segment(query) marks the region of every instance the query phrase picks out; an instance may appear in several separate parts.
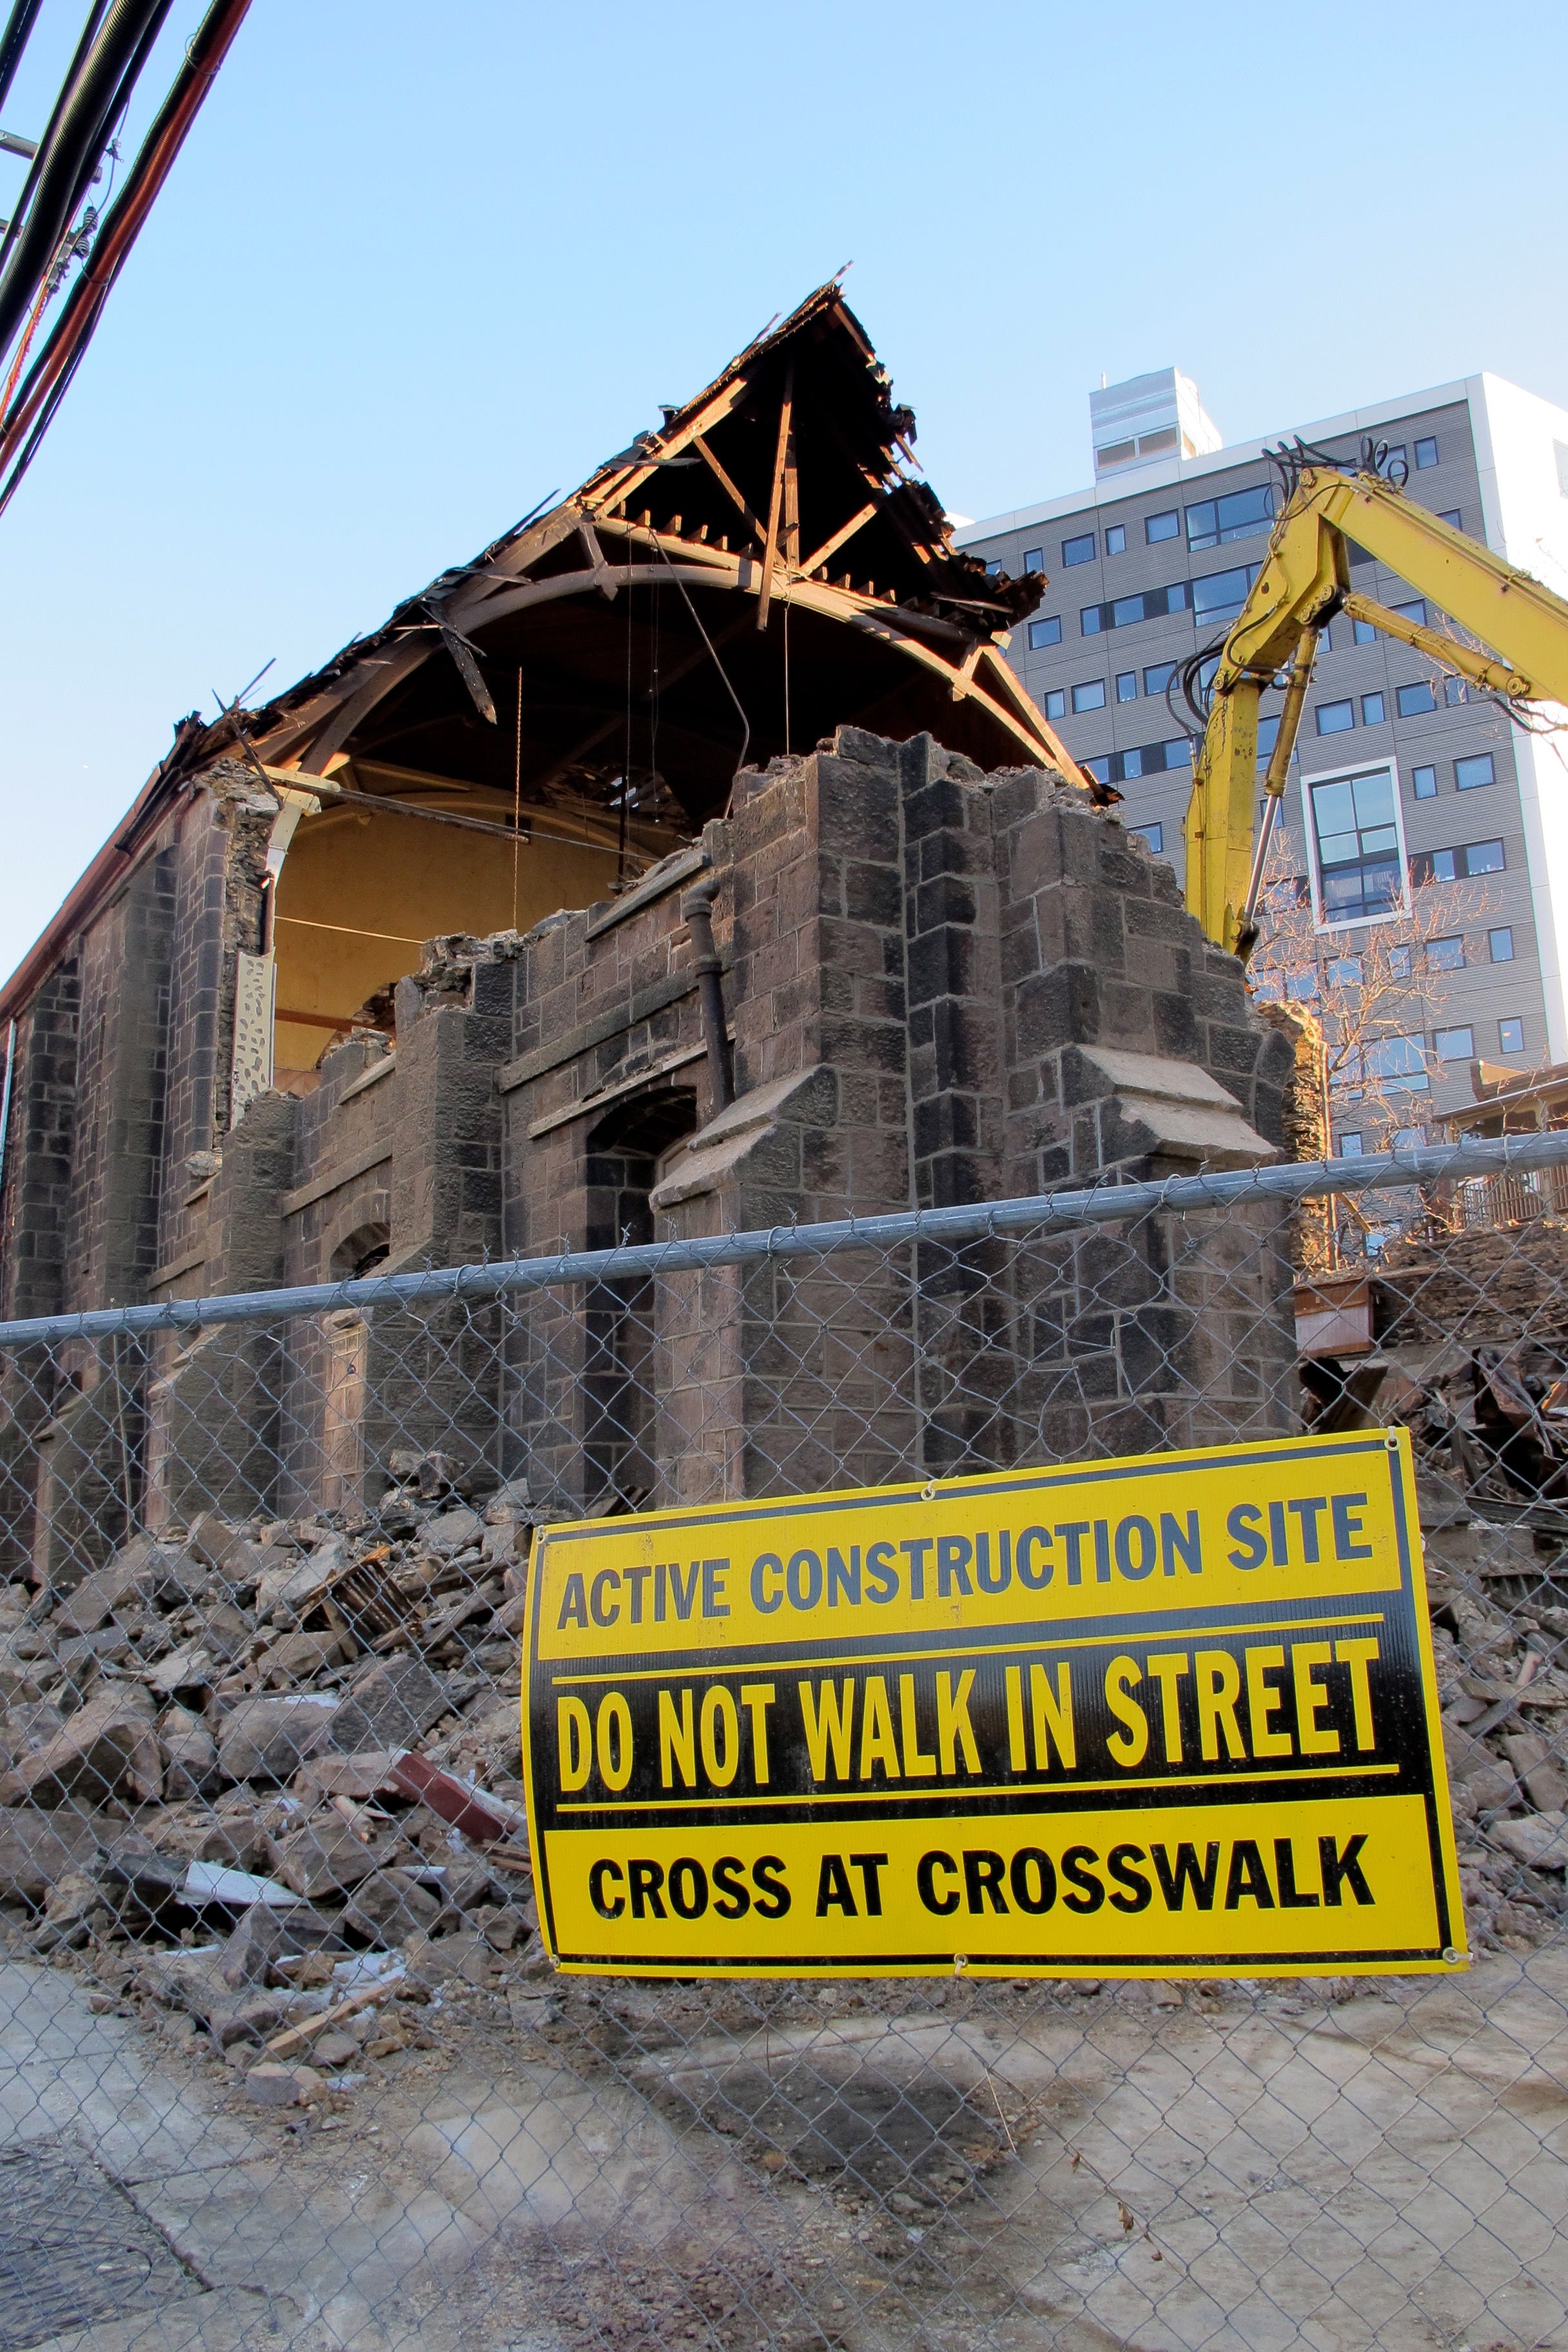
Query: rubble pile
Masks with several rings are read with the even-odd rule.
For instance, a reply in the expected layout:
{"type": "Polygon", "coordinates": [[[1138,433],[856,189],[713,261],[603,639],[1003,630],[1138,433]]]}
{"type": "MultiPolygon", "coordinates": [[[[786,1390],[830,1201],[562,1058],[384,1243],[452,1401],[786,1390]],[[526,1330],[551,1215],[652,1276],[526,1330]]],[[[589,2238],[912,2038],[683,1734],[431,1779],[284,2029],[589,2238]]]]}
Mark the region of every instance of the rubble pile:
{"type": "Polygon", "coordinates": [[[374,1512],[234,1527],[208,1513],[186,1528],[141,1536],[68,1591],[0,1586],[0,1917],[22,1949],[68,1964],[79,1954],[100,1983],[184,2014],[216,2056],[249,2068],[253,2097],[283,2105],[310,2096],[311,2072],[362,2065],[419,2039],[401,2007],[452,1978],[486,1989],[540,1968],[522,1802],[518,1640],[531,1509],[525,1480],[484,1492],[441,1454],[393,1454],[392,1484],[374,1512]]]}
{"type": "Polygon", "coordinates": [[[1437,1341],[1461,1334],[1471,1343],[1509,1344],[1521,1333],[1568,1343],[1568,1223],[1543,1215],[1517,1223],[1467,1229],[1433,1237],[1408,1236],[1395,1241],[1380,1255],[1374,1288],[1377,1337],[1406,1346],[1437,1341]]]}

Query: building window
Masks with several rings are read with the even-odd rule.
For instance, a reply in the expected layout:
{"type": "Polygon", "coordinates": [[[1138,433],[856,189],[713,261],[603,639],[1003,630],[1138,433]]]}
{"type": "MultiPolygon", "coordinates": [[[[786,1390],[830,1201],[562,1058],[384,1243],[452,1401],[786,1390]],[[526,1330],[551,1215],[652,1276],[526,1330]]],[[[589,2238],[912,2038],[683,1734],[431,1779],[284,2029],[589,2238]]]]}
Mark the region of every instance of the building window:
{"type": "Polygon", "coordinates": [[[1428,614],[1426,602],[1423,597],[1391,605],[1390,610],[1398,615],[1422,627],[1428,626],[1428,614]]]}
{"type": "Polygon", "coordinates": [[[1415,464],[1418,470],[1431,467],[1438,465],[1438,446],[1436,438],[1430,437],[1416,438],[1414,446],[1415,464]]]}
{"type": "Polygon", "coordinates": [[[1384,450],[1377,467],[1377,471],[1385,478],[1396,483],[1402,482],[1407,474],[1408,467],[1405,445],[1390,445],[1384,450]]]}
{"type": "Polygon", "coordinates": [[[1462,937],[1451,936],[1430,940],[1426,945],[1426,960],[1429,969],[1439,971],[1448,971],[1463,969],[1466,961],[1462,937]]]}
{"type": "Polygon", "coordinates": [[[1331,960],[1326,970],[1330,985],[1340,988],[1359,987],[1363,980],[1363,964],[1360,956],[1348,956],[1331,960]]]}
{"type": "Polygon", "coordinates": [[[1468,1060],[1474,1057],[1473,1032],[1469,1024],[1438,1029],[1434,1034],[1435,1049],[1438,1059],[1445,1062],[1468,1060]]]}
{"type": "Polygon", "coordinates": [[[1028,643],[1030,650],[1037,651],[1060,645],[1062,639],[1062,628],[1059,615],[1030,621],[1028,627],[1028,643]]]}
{"type": "Polygon", "coordinates": [[[1343,1131],[1338,1138],[1338,1156],[1344,1158],[1358,1158],[1363,1155],[1363,1139],[1362,1131],[1343,1131]]]}
{"type": "Polygon", "coordinates": [[[1395,912],[1405,898],[1393,772],[1388,766],[1315,782],[1307,790],[1319,889],[1319,919],[1326,925],[1376,918],[1395,912]]]}
{"type": "Polygon", "coordinates": [[[1105,534],[1105,550],[1107,556],[1118,555],[1125,551],[1126,542],[1126,533],[1124,525],[1115,524],[1107,527],[1105,534]]]}
{"type": "Polygon", "coordinates": [[[1058,719],[1066,716],[1066,698],[1065,689],[1055,688],[1047,690],[1044,699],[1045,714],[1047,719],[1058,719]]]}
{"type": "Polygon", "coordinates": [[[1316,1002],[1319,996],[1319,984],[1315,970],[1308,968],[1286,974],[1285,992],[1287,998],[1292,1001],[1306,1003],[1316,1002]]]}
{"type": "Polygon", "coordinates": [[[1145,841],[1152,852],[1157,855],[1163,854],[1163,824],[1154,822],[1139,825],[1131,825],[1126,828],[1128,833],[1145,841]]]}
{"type": "Polygon", "coordinates": [[[1319,736],[1327,736],[1352,730],[1354,724],[1353,704],[1349,698],[1318,705],[1316,711],[1316,730],[1319,736]]]}
{"type": "MultiPolygon", "coordinates": [[[[1324,623],[1319,630],[1318,650],[1320,654],[1332,650],[1331,628],[1330,624],[1324,623]]],[[[1289,673],[1281,673],[1282,678],[1289,673]]]]}
{"type": "Polygon", "coordinates": [[[1075,684],[1072,688],[1072,708],[1075,714],[1080,714],[1103,709],[1106,704],[1106,691],[1103,678],[1075,684]]]}
{"type": "Polygon", "coordinates": [[[1352,1087],[1363,1087],[1368,1081],[1380,1082],[1388,1089],[1426,1090],[1429,1083],[1424,1043],[1418,1035],[1403,1034],[1379,1038],[1348,1056],[1343,1076],[1352,1087]]]}
{"type": "Polygon", "coordinates": [[[1167,587],[1134,593],[1081,610],[1080,631],[1087,636],[1186,611],[1194,602],[1194,584],[1183,580],[1167,587]]]}
{"type": "Polygon", "coordinates": [[[1275,510],[1275,493],[1272,485],[1264,485],[1186,507],[1187,545],[1196,551],[1252,536],[1269,528],[1275,510]]]}
{"type": "Polygon", "coordinates": [[[1259,762],[1268,759],[1274,751],[1278,739],[1280,718],[1276,714],[1258,721],[1257,747],[1259,762]]]}
{"type": "Polygon", "coordinates": [[[1461,791],[1475,789],[1492,784],[1495,781],[1494,756],[1489,752],[1457,760],[1455,763],[1455,779],[1457,788],[1461,791]]]}
{"type": "Polygon", "coordinates": [[[1358,618],[1354,620],[1352,626],[1354,644],[1364,645],[1375,642],[1378,633],[1373,625],[1358,618]]]}
{"type": "Polygon", "coordinates": [[[1456,530],[1463,530],[1462,509],[1442,510],[1436,518],[1456,530]]]}
{"type": "Polygon", "coordinates": [[[1109,784],[1111,781],[1110,758],[1103,756],[1079,761],[1079,764],[1101,784],[1109,784]]]}
{"type": "Polygon", "coordinates": [[[1412,860],[1412,879],[1418,883],[1448,882],[1506,870],[1503,845],[1500,839],[1424,852],[1412,860]]]}
{"type": "Polygon", "coordinates": [[[1437,788],[1436,770],[1434,765],[1423,764],[1415,767],[1412,771],[1413,797],[1417,800],[1426,800],[1437,796],[1437,788]]]}
{"type": "Polygon", "coordinates": [[[1196,619],[1207,623],[1216,623],[1233,619],[1239,614],[1262,565],[1256,563],[1194,579],[1191,584],[1192,606],[1196,619]]]}
{"type": "Polygon", "coordinates": [[[1436,705],[1431,685],[1426,681],[1418,681],[1396,688],[1396,707],[1400,716],[1405,718],[1422,715],[1435,711],[1436,705]]]}
{"type": "Polygon", "coordinates": [[[1506,926],[1490,929],[1488,934],[1489,961],[1495,963],[1510,962],[1516,959],[1512,929],[1506,926]]]}
{"type": "Polygon", "coordinates": [[[1448,708],[1455,708],[1468,702],[1470,697],[1467,682],[1458,677],[1449,676],[1443,680],[1444,705],[1448,708]]]}
{"type": "Polygon", "coordinates": [[[1390,977],[1397,981],[1405,982],[1411,980],[1413,968],[1412,950],[1407,946],[1392,947],[1388,952],[1388,966],[1390,977]]]}
{"type": "Polygon", "coordinates": [[[1498,1029],[1500,1050],[1505,1054],[1517,1055],[1523,1053],[1524,1048],[1522,1018],[1499,1019],[1498,1029]]]}
{"type": "Polygon", "coordinates": [[[1117,703],[1129,703],[1138,698],[1138,681],[1136,671],[1117,674],[1115,681],[1115,692],[1117,703]]]}
{"type": "Polygon", "coordinates": [[[1178,512],[1173,509],[1146,516],[1144,525],[1146,543],[1153,545],[1175,539],[1179,534],[1180,523],[1178,512]]]}
{"type": "Polygon", "coordinates": [[[988,559],[985,563],[985,576],[989,578],[1001,577],[1003,569],[1000,559],[988,559]]]}
{"type": "Polygon", "coordinates": [[[1062,541],[1062,561],[1064,567],[1071,567],[1092,562],[1096,552],[1095,536],[1092,532],[1076,536],[1062,541]]]}
{"type": "Polygon", "coordinates": [[[1025,551],[1023,558],[1024,572],[1026,575],[1043,572],[1045,569],[1045,563],[1043,549],[1036,548],[1025,551]]]}
{"type": "Polygon", "coordinates": [[[1175,674],[1177,666],[1173,661],[1147,666],[1143,671],[1143,689],[1146,696],[1164,695],[1175,674]]]}
{"type": "Polygon", "coordinates": [[[1384,698],[1382,692],[1373,692],[1361,697],[1361,714],[1363,726],[1383,725],[1385,717],[1384,698]]]}

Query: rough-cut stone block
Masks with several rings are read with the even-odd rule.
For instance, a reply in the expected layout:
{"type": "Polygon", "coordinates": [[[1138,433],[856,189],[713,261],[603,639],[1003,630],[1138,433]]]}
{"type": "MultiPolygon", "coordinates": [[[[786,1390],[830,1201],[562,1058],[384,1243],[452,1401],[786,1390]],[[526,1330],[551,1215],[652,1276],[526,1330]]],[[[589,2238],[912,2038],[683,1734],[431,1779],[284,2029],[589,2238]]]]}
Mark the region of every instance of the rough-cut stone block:
{"type": "Polygon", "coordinates": [[[363,1880],[343,1916],[343,1926],[370,1941],[388,1947],[402,1946],[414,1932],[429,1930],[442,1908],[437,1897],[407,1871],[395,1868],[377,1871],[363,1880]]]}
{"type": "Polygon", "coordinates": [[[345,1821],[331,1815],[310,1822],[274,1844],[273,1863],[279,1877],[296,1893],[311,1901],[351,1892],[377,1867],[384,1853],[362,1841],[345,1821]]]}
{"type": "Polygon", "coordinates": [[[79,1802],[100,1803],[126,1788],[142,1802],[157,1801],[163,1793],[162,1764],[150,1707],[137,1705],[129,1694],[111,1690],[90,1699],[68,1719],[60,1733],[0,1780],[0,1804],[34,1803],[47,1810],[79,1802]]]}
{"type": "Polygon", "coordinates": [[[338,1710],[331,1727],[331,1745],[344,1754],[411,1746],[449,1708],[445,1684],[421,1661],[407,1657],[379,1665],[354,1685],[347,1700],[338,1710]]]}
{"type": "Polygon", "coordinates": [[[331,1738],[336,1709],[310,1699],[260,1698],[239,1701],[221,1722],[218,1739],[219,1769],[225,1780],[238,1781],[252,1780],[280,1780],[289,1778],[331,1738]]]}

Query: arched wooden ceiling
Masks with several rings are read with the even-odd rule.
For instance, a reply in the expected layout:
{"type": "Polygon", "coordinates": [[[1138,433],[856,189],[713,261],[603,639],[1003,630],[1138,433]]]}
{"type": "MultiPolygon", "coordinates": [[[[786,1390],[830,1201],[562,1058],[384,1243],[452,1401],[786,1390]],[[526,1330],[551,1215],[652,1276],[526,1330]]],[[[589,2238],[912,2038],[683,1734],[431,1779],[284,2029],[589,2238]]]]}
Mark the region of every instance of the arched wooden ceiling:
{"type": "MultiPolygon", "coordinates": [[[[401,605],[382,629],[242,721],[249,741],[268,767],[322,776],[345,761],[444,777],[496,795],[497,815],[510,812],[521,686],[521,794],[528,807],[629,808],[640,822],[693,827],[723,807],[737,766],[809,747],[841,723],[901,738],[924,730],[987,767],[1045,762],[1081,775],[1005,661],[1006,634],[1036,607],[1045,581],[999,578],[954,548],[943,509],[912,467],[913,415],[892,403],[886,373],[834,281],[742,352],[697,397],[597,469],[580,488],[401,605]]],[[[186,773],[223,747],[232,721],[181,746],[186,773]]]]}

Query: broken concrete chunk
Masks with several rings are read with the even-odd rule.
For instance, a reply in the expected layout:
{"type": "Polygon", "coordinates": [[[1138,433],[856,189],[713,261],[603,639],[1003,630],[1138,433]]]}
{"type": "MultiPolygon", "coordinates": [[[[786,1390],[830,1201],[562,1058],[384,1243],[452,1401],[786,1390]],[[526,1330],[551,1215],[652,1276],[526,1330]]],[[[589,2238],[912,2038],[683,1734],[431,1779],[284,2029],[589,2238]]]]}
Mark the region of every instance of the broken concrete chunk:
{"type": "Polygon", "coordinates": [[[221,1721],[218,1740],[219,1772],[229,1781],[261,1780],[277,1781],[289,1779],[306,1759],[328,1742],[338,1710],[330,1703],[303,1698],[268,1697],[240,1700],[221,1721]]]}
{"type": "Polygon", "coordinates": [[[513,1518],[528,1519],[531,1510],[531,1496],[529,1480],[525,1477],[516,1477],[504,1482],[489,1498],[482,1515],[487,1525],[499,1526],[513,1518]]]}
{"type": "Polygon", "coordinates": [[[124,1889],[150,1911],[184,1894],[187,1866],[183,1858],[163,1853],[143,1836],[132,1831],[117,1837],[106,1847],[96,1874],[105,1885],[124,1889]]]}
{"type": "Polygon", "coordinates": [[[0,1779],[0,1803],[12,1805],[29,1801],[50,1810],[73,1801],[100,1802],[127,1786],[141,1802],[157,1802],[163,1794],[162,1762],[146,1693],[120,1686],[97,1695],[72,1715],[57,1736],[0,1779]]]}
{"type": "Polygon", "coordinates": [[[452,1702],[443,1681],[418,1659],[406,1658],[377,1665],[355,1683],[333,1720],[330,1744],[342,1753],[411,1745],[449,1709],[452,1702]]]}
{"type": "Polygon", "coordinates": [[[279,1875],[295,1893],[310,1899],[349,1893],[375,1870],[385,1850],[364,1844],[346,1822],[334,1817],[309,1822],[276,1844],[275,1861],[279,1875]]]}
{"type": "Polygon", "coordinates": [[[171,1652],[152,1669],[147,1677],[148,1686],[160,1695],[168,1696],[182,1688],[197,1689],[209,1686],[217,1677],[220,1664],[217,1656],[199,1640],[171,1652]]]}
{"type": "Polygon", "coordinates": [[[0,1721],[0,1769],[9,1769],[28,1755],[36,1753],[63,1728],[65,1717],[54,1705],[41,1700],[18,1704],[11,1708],[0,1721]]]}
{"type": "Polygon", "coordinates": [[[395,1748],[378,1748],[348,1755],[327,1750],[303,1765],[297,1785],[300,1795],[363,1799],[388,1786],[401,1751],[395,1748]]]}
{"type": "Polygon", "coordinates": [[[214,1513],[202,1513],[192,1525],[187,1540],[190,1553],[231,1587],[237,1588],[254,1584],[267,1566],[259,1548],[214,1513]]]}
{"type": "Polygon", "coordinates": [[[236,1990],[243,1987],[265,1987],[279,1958],[292,1956],[286,1927],[278,1912],[259,1902],[247,1910],[232,1932],[219,1957],[219,1971],[226,1984],[236,1990]]]}
{"type": "Polygon", "coordinates": [[[1502,1745],[1522,1780],[1532,1804],[1542,1813],[1562,1812],[1568,1808],[1568,1773],[1548,1743],[1538,1732],[1520,1732],[1503,1737],[1502,1745]]]}
{"type": "Polygon", "coordinates": [[[51,1886],[69,1869],[93,1869],[101,1845],[118,1832],[118,1826],[100,1822],[94,1815],[71,1808],[48,1812],[25,1808],[0,1813],[0,1900],[41,1906],[51,1886]]]}
{"type": "Polygon", "coordinates": [[[253,2103],[263,2107],[283,2107],[308,2103],[319,2097],[323,2087],[321,2075],[310,2065],[266,2063],[250,2069],[246,2077],[247,2095],[253,2103]]]}
{"type": "Polygon", "coordinates": [[[56,1630],[65,1635],[89,1635],[103,1626],[116,1608],[133,1597],[149,1596],[153,1581],[151,1568],[144,1564],[139,1567],[102,1569],[87,1576],[68,1597],[52,1620],[56,1630]]]}
{"type": "Polygon", "coordinates": [[[470,1544],[480,1540],[484,1530],[479,1515],[471,1508],[461,1507],[449,1510],[426,1523],[420,1536],[421,1546],[440,1558],[451,1558],[470,1544]]]}
{"type": "Polygon", "coordinates": [[[280,1567],[266,1569],[258,1582],[254,1605],[258,1618],[266,1618],[280,1610],[299,1615],[341,1571],[346,1561],[341,1537],[321,1543],[304,1559],[292,1558],[280,1567]]]}
{"type": "Polygon", "coordinates": [[[352,1932],[387,1948],[400,1948],[415,1931],[429,1931],[442,1909],[438,1898],[406,1870],[393,1868],[376,1871],[363,1883],[343,1916],[343,1925],[352,1932]]]}
{"type": "Polygon", "coordinates": [[[353,1654],[353,1643],[336,1631],[287,1633],[270,1644],[254,1662],[254,1672],[259,1686],[309,1681],[353,1654]]]}
{"type": "Polygon", "coordinates": [[[165,1801],[171,1802],[207,1795],[216,1788],[219,1780],[216,1742],[205,1726],[167,1733],[161,1739],[163,1766],[165,1801]]]}
{"type": "Polygon", "coordinates": [[[1555,1871],[1568,1869],[1568,1815],[1560,1810],[1498,1822],[1489,1834],[1519,1860],[1532,1867],[1555,1871]]]}

